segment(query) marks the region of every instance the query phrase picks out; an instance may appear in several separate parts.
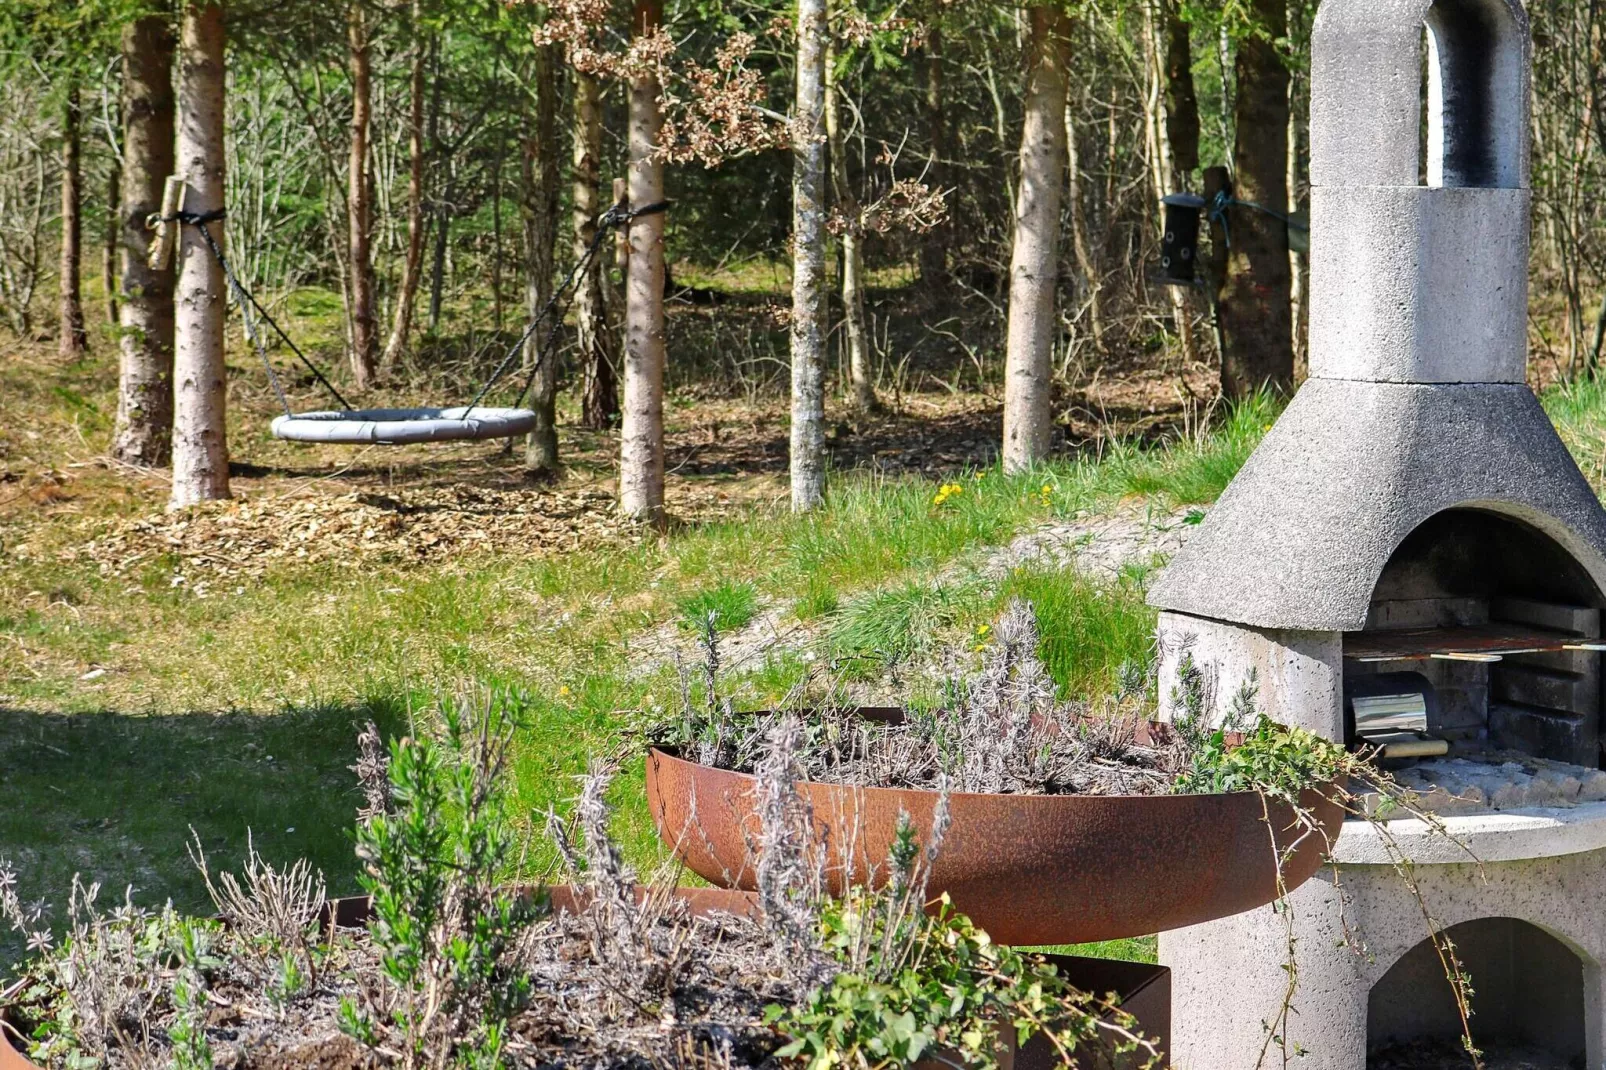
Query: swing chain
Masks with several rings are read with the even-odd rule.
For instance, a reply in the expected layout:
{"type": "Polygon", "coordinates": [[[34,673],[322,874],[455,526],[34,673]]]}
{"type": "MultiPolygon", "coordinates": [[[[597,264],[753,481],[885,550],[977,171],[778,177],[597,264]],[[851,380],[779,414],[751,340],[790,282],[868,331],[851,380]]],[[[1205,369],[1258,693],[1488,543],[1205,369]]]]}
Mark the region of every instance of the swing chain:
{"type": "MultiPolygon", "coordinates": [[[[247,334],[264,365],[272,385],[287,416],[295,415],[251,315],[251,309],[266,322],[327,390],[346,413],[354,409],[239,280],[207,225],[227,218],[224,207],[200,213],[179,210],[169,215],[150,215],[147,224],[173,222],[196,227],[222,270],[235,296],[247,334]]],[[[597,230],[584,253],[523,332],[460,416],[465,420],[507,372],[535,333],[596,255],[609,231],[616,227],[626,226],[639,217],[666,212],[671,202],[663,200],[634,209],[623,198],[598,217],[597,230]]],[[[561,315],[554,320],[538,348],[527,379],[516,400],[518,405],[529,391],[564,321],[561,315]]]]}
{"type": "MultiPolygon", "coordinates": [[[[462,414],[465,419],[507,372],[541,324],[552,314],[559,301],[572,285],[578,290],[576,281],[594,258],[611,229],[627,225],[640,217],[665,212],[671,204],[666,199],[633,210],[626,199],[622,199],[598,217],[596,232],[584,253],[515,342],[462,414]]],[[[563,316],[558,316],[553,321],[537,350],[524,384],[514,402],[520,405],[531,388],[563,323],[563,316]]]]}
{"type": "Polygon", "coordinates": [[[252,309],[268,324],[345,411],[351,411],[352,407],[320,370],[301,350],[239,279],[207,225],[226,218],[226,209],[219,208],[203,213],[196,213],[180,210],[168,216],[152,216],[156,222],[175,222],[196,227],[214,258],[221,267],[234,294],[247,333],[263,364],[275,392],[287,416],[294,415],[285,391],[269,359],[265,344],[257,331],[251,315],[252,309]]]}

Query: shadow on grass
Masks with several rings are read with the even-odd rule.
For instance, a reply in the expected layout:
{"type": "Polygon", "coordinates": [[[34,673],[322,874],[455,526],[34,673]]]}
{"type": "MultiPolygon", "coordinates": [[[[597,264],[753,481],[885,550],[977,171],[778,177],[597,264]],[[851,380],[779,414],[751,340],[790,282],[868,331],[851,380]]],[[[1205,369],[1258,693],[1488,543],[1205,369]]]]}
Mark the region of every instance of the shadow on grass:
{"type": "MultiPolygon", "coordinates": [[[[157,907],[170,898],[180,909],[210,913],[203,880],[187,858],[186,845],[193,826],[214,868],[239,871],[250,833],[260,855],[277,865],[304,857],[325,874],[331,895],[356,892],[357,866],[350,837],[359,800],[354,773],[357,732],[371,718],[387,736],[406,728],[400,703],[376,702],[364,705],[316,707],[271,713],[135,715],[121,713],[45,714],[0,708],[0,859],[10,859],[18,873],[18,893],[25,902],[43,898],[52,905],[50,921],[61,929],[73,875],[102,884],[101,906],[119,904],[128,885],[140,906],[157,907]]],[[[20,949],[8,926],[0,925],[0,964],[17,959],[20,949]]]]}

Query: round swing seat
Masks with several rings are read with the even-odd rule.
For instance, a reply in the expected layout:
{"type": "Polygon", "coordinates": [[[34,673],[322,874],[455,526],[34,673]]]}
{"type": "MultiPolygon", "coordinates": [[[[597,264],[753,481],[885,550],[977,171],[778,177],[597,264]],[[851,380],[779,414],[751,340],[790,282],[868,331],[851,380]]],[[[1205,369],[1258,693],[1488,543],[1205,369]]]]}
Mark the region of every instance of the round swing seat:
{"type": "Polygon", "coordinates": [[[520,408],[474,407],[457,406],[450,408],[409,408],[311,412],[275,417],[270,427],[274,437],[293,441],[355,444],[402,444],[511,437],[526,433],[535,428],[536,416],[531,410],[520,408]]]}

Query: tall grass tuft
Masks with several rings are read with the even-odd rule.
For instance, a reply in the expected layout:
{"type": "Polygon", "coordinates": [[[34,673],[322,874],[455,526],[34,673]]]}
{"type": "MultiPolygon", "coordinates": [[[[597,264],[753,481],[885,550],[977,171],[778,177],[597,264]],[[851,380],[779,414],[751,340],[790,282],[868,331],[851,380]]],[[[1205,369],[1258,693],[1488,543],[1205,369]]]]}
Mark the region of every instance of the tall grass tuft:
{"type": "Polygon", "coordinates": [[[1016,596],[1029,601],[1035,610],[1040,638],[1039,654],[1063,697],[1091,697],[1115,692],[1123,679],[1141,671],[1146,673],[1153,656],[1151,637],[1157,614],[1145,604],[1142,587],[1131,579],[1104,584],[1070,570],[1039,569],[1015,570],[999,588],[995,603],[1000,609],[1016,596]]]}
{"type": "Polygon", "coordinates": [[[711,623],[716,629],[727,632],[739,629],[751,621],[757,612],[758,602],[756,589],[751,582],[726,580],[713,587],[704,589],[680,600],[678,607],[681,625],[686,628],[700,629],[711,623]]]}

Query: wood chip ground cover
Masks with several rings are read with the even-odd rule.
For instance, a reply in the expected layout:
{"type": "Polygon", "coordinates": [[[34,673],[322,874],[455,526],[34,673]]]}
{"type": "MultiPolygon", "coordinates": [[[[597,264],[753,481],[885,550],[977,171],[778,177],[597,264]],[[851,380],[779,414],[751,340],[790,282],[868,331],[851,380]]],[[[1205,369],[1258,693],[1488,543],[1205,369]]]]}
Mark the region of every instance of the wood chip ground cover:
{"type": "MultiPolygon", "coordinates": [[[[359,491],[330,496],[315,493],[283,498],[232,500],[183,511],[114,522],[109,531],[57,552],[61,561],[93,563],[102,575],[122,577],[164,556],[173,559],[180,569],[225,578],[257,578],[282,565],[361,561],[419,563],[489,552],[558,553],[637,541],[646,534],[616,510],[612,497],[599,491],[539,490],[509,491],[460,485],[438,488],[416,488],[389,492],[359,491]]],[[[689,498],[680,503],[705,519],[720,515],[722,505],[712,494],[705,499],[689,498]]]]}

